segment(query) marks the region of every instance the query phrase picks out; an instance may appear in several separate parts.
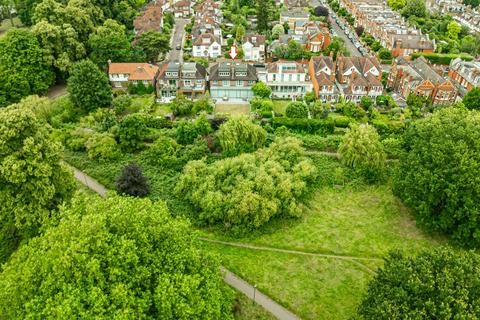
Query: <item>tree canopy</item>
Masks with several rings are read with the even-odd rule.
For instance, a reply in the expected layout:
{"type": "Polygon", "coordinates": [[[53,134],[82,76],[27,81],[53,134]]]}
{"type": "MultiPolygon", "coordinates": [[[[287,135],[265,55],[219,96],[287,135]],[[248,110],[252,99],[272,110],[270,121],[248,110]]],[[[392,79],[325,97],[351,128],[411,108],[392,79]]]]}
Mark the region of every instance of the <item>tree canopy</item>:
{"type": "Polygon", "coordinates": [[[382,267],[369,285],[367,293],[359,307],[358,313],[360,319],[454,319],[458,317],[469,319],[476,319],[480,317],[480,257],[474,253],[464,252],[458,252],[445,248],[440,248],[429,251],[425,251],[412,258],[398,252],[391,253],[382,267]]]}
{"type": "Polygon", "coordinates": [[[63,219],[57,227],[50,228],[41,236],[20,247],[0,272],[0,318],[11,319],[43,318],[152,319],[232,319],[232,293],[222,282],[217,259],[197,249],[196,236],[184,221],[172,219],[165,204],[161,201],[154,203],[148,200],[114,196],[106,199],[97,197],[77,198],[71,207],[62,209],[63,219]]]}
{"type": "Polygon", "coordinates": [[[238,116],[230,119],[221,125],[217,135],[223,151],[230,155],[236,155],[243,152],[251,152],[263,146],[266,140],[266,132],[260,125],[253,123],[249,117],[245,116],[238,116]]]}
{"type": "Polygon", "coordinates": [[[480,110],[480,88],[478,87],[471,90],[471,91],[467,93],[462,101],[466,108],[473,110],[480,110]]]}
{"type": "Polygon", "coordinates": [[[305,152],[299,140],[292,138],[287,138],[273,143],[267,148],[259,150],[255,153],[242,155],[217,161],[211,164],[207,164],[206,160],[192,161],[186,165],[175,190],[196,207],[197,211],[193,217],[197,222],[209,225],[219,224],[226,228],[231,228],[237,226],[252,228],[260,227],[275,216],[297,216],[301,213],[302,201],[307,189],[308,182],[312,182],[315,172],[315,168],[309,159],[305,157],[305,152]]]}
{"type": "Polygon", "coordinates": [[[400,159],[400,165],[394,177],[394,191],[407,205],[414,209],[418,222],[429,229],[437,231],[441,231],[453,236],[455,240],[467,246],[480,247],[480,177],[478,173],[480,169],[480,113],[452,107],[438,111],[424,119],[418,120],[408,127],[404,138],[406,151],[400,159]]]}
{"type": "Polygon", "coordinates": [[[83,60],[73,65],[67,85],[67,89],[70,95],[70,99],[75,106],[87,112],[91,111],[97,108],[110,106],[112,102],[112,90],[107,75],[100,70],[91,60],[83,60]]]}
{"type": "Polygon", "coordinates": [[[302,102],[291,102],[287,107],[285,112],[287,117],[292,118],[308,118],[308,115],[309,111],[307,106],[302,102]]]}

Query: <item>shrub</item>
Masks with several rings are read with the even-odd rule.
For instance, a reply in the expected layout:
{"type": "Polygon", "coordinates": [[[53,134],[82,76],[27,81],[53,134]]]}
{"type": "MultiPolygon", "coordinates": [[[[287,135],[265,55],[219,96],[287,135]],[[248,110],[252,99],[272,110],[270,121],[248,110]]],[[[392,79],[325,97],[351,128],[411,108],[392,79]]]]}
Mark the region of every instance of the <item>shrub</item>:
{"type": "Polygon", "coordinates": [[[400,134],[404,131],[405,125],[405,123],[401,121],[395,121],[391,120],[386,122],[380,119],[374,119],[370,122],[375,128],[380,135],[384,136],[392,134],[400,134]]]}
{"type": "Polygon", "coordinates": [[[468,247],[480,247],[479,203],[480,183],[478,172],[480,165],[480,114],[463,109],[453,108],[445,108],[424,119],[416,121],[408,127],[404,135],[405,153],[401,155],[398,169],[394,176],[394,191],[407,205],[414,209],[418,223],[430,230],[441,231],[452,236],[454,240],[468,247]]]}
{"type": "Polygon", "coordinates": [[[343,138],[338,150],[341,156],[342,163],[348,167],[353,169],[364,176],[369,182],[373,182],[380,177],[385,164],[386,156],[381,143],[380,142],[380,138],[374,127],[367,124],[362,124],[360,125],[352,125],[343,138]]]}
{"type": "Polygon", "coordinates": [[[94,133],[94,131],[90,129],[84,128],[76,128],[75,130],[71,131],[67,138],[66,143],[67,148],[73,151],[82,151],[86,149],[85,145],[87,141],[94,133]]]}
{"type": "Polygon", "coordinates": [[[209,113],[213,112],[213,107],[209,100],[210,99],[205,98],[197,100],[193,103],[192,112],[194,114],[196,114],[200,112],[205,112],[209,113]]]}
{"type": "Polygon", "coordinates": [[[445,248],[439,248],[428,251],[424,251],[413,257],[408,257],[398,252],[390,253],[384,265],[369,284],[367,293],[360,305],[358,312],[360,319],[452,319],[460,315],[466,319],[475,319],[480,317],[480,311],[478,307],[480,287],[480,271],[478,267],[480,259],[474,252],[455,252],[451,249],[445,248]]]}
{"type": "Polygon", "coordinates": [[[299,132],[301,133],[330,134],[334,133],[335,126],[332,118],[322,119],[312,119],[290,118],[274,118],[272,121],[272,127],[277,128],[283,126],[293,131],[299,132]]]}
{"type": "Polygon", "coordinates": [[[302,198],[307,190],[307,183],[314,178],[314,168],[310,160],[304,157],[304,151],[299,140],[289,138],[273,142],[269,148],[262,149],[252,154],[243,154],[237,157],[220,160],[209,165],[204,160],[190,162],[186,165],[175,189],[177,193],[186,199],[197,208],[194,219],[203,224],[209,225],[222,224],[226,228],[237,226],[252,228],[260,227],[274,217],[282,215],[287,216],[298,216],[301,212],[302,198]]]}
{"type": "Polygon", "coordinates": [[[252,122],[250,118],[246,116],[239,116],[229,119],[228,121],[221,125],[217,135],[218,139],[223,151],[230,156],[245,152],[251,152],[265,145],[266,137],[266,132],[262,127],[252,122]]]}
{"type": "Polygon", "coordinates": [[[178,95],[172,102],[170,105],[170,107],[172,111],[175,116],[188,116],[193,114],[193,106],[194,106],[193,102],[182,95],[178,95]]]}
{"type": "Polygon", "coordinates": [[[272,89],[264,83],[262,82],[258,82],[252,86],[252,90],[255,96],[266,99],[266,98],[270,98],[270,97],[272,93],[272,89]]]}
{"type": "Polygon", "coordinates": [[[208,120],[205,115],[201,115],[193,122],[184,120],[177,122],[176,127],[176,140],[183,145],[192,144],[197,137],[201,136],[205,136],[211,133],[213,130],[208,120]]]}
{"type": "Polygon", "coordinates": [[[157,166],[165,168],[175,168],[179,165],[180,161],[179,156],[179,151],[183,148],[174,139],[167,137],[159,137],[143,154],[144,158],[149,164],[153,166],[157,166]]]}
{"type": "Polygon", "coordinates": [[[320,136],[316,135],[306,135],[302,136],[297,137],[303,141],[303,145],[306,149],[331,152],[336,152],[339,146],[343,139],[343,137],[339,135],[329,135],[325,137],[320,136]]]}
{"type": "Polygon", "coordinates": [[[287,106],[286,111],[286,116],[289,118],[308,118],[308,108],[304,103],[300,102],[292,102],[287,106]]]}
{"type": "Polygon", "coordinates": [[[136,163],[130,163],[122,169],[121,174],[117,177],[115,186],[116,184],[117,191],[123,194],[131,196],[140,197],[144,197],[150,192],[150,188],[147,180],[145,176],[143,175],[142,170],[136,163]]]}
{"type": "Polygon", "coordinates": [[[391,159],[398,159],[402,153],[403,151],[403,139],[402,139],[398,137],[390,137],[383,140],[382,139],[382,144],[386,153],[387,157],[391,159]]]}
{"type": "Polygon", "coordinates": [[[88,157],[94,159],[115,159],[119,154],[118,146],[116,141],[112,135],[107,133],[96,133],[91,136],[87,141],[85,145],[88,153],[88,157]]]}
{"type": "Polygon", "coordinates": [[[348,128],[350,125],[351,124],[356,123],[357,122],[353,119],[349,117],[345,116],[338,116],[333,118],[334,123],[336,127],[344,128],[348,128]]]}
{"type": "Polygon", "coordinates": [[[118,130],[118,136],[121,148],[125,151],[130,152],[137,151],[143,147],[143,143],[149,131],[145,123],[143,115],[138,114],[132,114],[126,116],[120,123],[118,130]]]}
{"type": "Polygon", "coordinates": [[[415,59],[421,56],[425,57],[430,63],[434,64],[449,65],[451,61],[451,60],[455,59],[459,57],[463,60],[467,61],[471,61],[475,58],[467,54],[452,54],[430,53],[412,53],[412,59],[415,59]]]}

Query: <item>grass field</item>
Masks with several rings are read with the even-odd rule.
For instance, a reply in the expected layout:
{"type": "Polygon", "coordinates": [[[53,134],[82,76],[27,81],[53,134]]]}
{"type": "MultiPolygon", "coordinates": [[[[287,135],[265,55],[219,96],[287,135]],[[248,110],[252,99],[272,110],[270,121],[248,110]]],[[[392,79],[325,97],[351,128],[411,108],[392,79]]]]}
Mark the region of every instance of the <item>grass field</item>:
{"type": "Polygon", "coordinates": [[[248,104],[227,104],[217,103],[215,107],[215,113],[218,114],[229,114],[233,116],[236,115],[249,114],[250,112],[250,105],[248,104]]]}
{"type": "Polygon", "coordinates": [[[288,105],[289,104],[293,101],[290,100],[272,100],[272,101],[274,105],[273,110],[276,114],[285,115],[285,112],[288,105]]]}
{"type": "Polygon", "coordinates": [[[235,320],[272,320],[277,319],[272,315],[266,311],[260,306],[241,293],[238,293],[236,299],[234,310],[235,310],[234,316],[235,320]]]}
{"type": "MultiPolygon", "coordinates": [[[[390,250],[399,249],[413,254],[424,248],[429,248],[447,243],[445,238],[426,234],[417,227],[410,212],[394,196],[388,186],[366,186],[354,188],[335,189],[330,187],[316,192],[302,218],[296,220],[290,219],[280,219],[269,223],[266,227],[243,238],[230,237],[220,233],[202,230],[202,234],[208,237],[227,241],[253,244],[258,246],[280,248],[314,253],[373,258],[383,258],[390,250]]],[[[347,260],[256,250],[209,243],[205,247],[220,254],[223,264],[232,271],[251,283],[257,284],[260,289],[304,319],[347,319],[353,316],[370,279],[374,276],[367,268],[375,270],[383,264],[381,260],[361,261],[366,268],[347,260]]]]}
{"type": "Polygon", "coordinates": [[[304,319],[347,319],[354,314],[357,305],[368,282],[373,275],[366,272],[351,262],[331,259],[270,252],[257,251],[214,244],[206,244],[207,249],[221,254],[223,265],[233,272],[252,284],[256,284],[260,290],[304,319]]]}

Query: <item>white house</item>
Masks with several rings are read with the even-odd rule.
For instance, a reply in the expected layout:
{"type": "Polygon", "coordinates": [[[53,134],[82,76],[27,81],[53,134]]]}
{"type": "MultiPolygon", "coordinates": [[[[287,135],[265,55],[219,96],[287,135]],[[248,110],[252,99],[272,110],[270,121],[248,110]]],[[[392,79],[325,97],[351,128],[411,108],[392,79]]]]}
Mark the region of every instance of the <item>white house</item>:
{"type": "Polygon", "coordinates": [[[193,44],[193,54],[192,52],[193,57],[214,58],[221,56],[221,45],[219,40],[213,34],[207,33],[203,33],[196,37],[193,44]]]}
{"type": "Polygon", "coordinates": [[[293,98],[302,98],[307,93],[312,91],[313,85],[309,78],[308,71],[302,64],[294,61],[277,61],[268,65],[266,69],[266,78],[262,79],[272,90],[272,98],[290,99],[293,98]]]}
{"type": "Polygon", "coordinates": [[[242,47],[244,54],[244,61],[265,62],[265,36],[259,35],[253,34],[255,35],[248,35],[243,38],[243,42],[242,47]]]}

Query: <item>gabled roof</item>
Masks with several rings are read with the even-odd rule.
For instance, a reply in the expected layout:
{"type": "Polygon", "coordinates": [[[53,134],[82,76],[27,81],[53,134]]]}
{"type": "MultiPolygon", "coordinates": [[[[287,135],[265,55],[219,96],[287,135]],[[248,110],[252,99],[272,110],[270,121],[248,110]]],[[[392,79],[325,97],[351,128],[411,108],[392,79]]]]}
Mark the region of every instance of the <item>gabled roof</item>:
{"type": "Polygon", "coordinates": [[[233,63],[227,62],[222,62],[211,66],[209,72],[209,76],[210,80],[214,81],[221,80],[243,80],[254,81],[258,80],[256,68],[252,65],[244,63],[237,62],[233,63]],[[238,77],[236,72],[246,72],[246,76],[242,76],[238,77]],[[228,75],[224,75],[223,73],[228,73],[228,75]],[[222,75],[219,74],[222,73],[222,75]]]}
{"type": "Polygon", "coordinates": [[[332,57],[328,56],[315,56],[311,58],[311,62],[313,63],[315,73],[317,74],[321,70],[326,66],[333,72],[333,61],[332,57]]]}
{"type": "Polygon", "coordinates": [[[153,80],[158,70],[158,66],[146,63],[109,63],[109,74],[129,74],[129,80],[149,80],[149,81],[153,80]]]}
{"type": "Polygon", "coordinates": [[[265,44],[266,37],[264,35],[254,34],[250,34],[243,37],[243,42],[244,44],[248,42],[249,42],[255,46],[253,47],[257,47],[265,44]]]}
{"type": "MultiPolygon", "coordinates": [[[[159,72],[158,71],[157,79],[166,79],[166,72],[177,72],[177,79],[182,79],[185,73],[195,73],[194,79],[205,79],[207,73],[206,69],[203,65],[196,63],[190,62],[186,62],[182,64],[179,62],[176,61],[172,62],[167,62],[162,65],[159,72]]],[[[190,78],[192,77],[187,77],[190,78]]]]}
{"type": "Polygon", "coordinates": [[[219,42],[215,36],[213,34],[209,33],[203,33],[196,37],[193,43],[194,46],[209,46],[215,43],[219,43],[219,42]]]}

